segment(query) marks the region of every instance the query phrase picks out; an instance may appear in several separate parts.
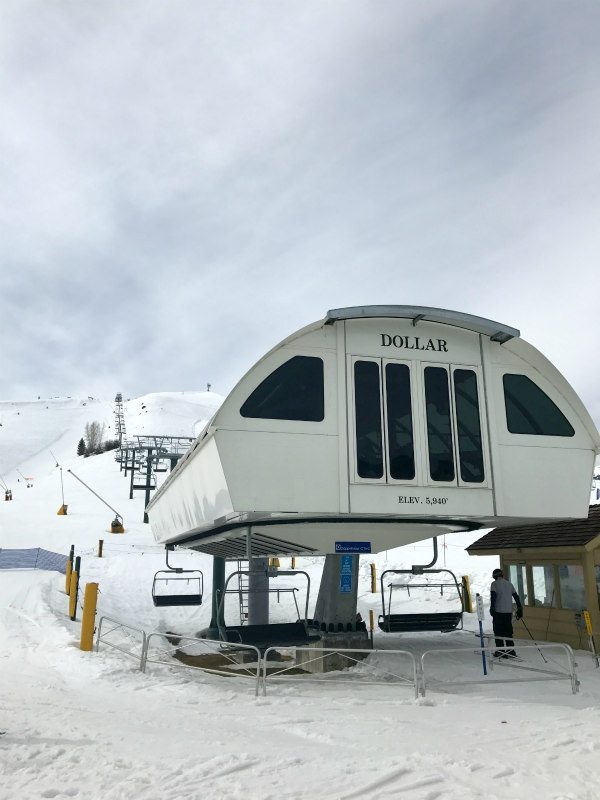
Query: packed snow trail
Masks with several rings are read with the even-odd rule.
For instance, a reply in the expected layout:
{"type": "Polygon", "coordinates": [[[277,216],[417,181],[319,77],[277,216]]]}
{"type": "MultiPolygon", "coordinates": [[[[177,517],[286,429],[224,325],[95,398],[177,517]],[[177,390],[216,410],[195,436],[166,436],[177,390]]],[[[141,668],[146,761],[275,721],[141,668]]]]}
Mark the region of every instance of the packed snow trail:
{"type": "MultiPolygon", "coordinates": [[[[267,697],[255,699],[248,681],[150,665],[147,674],[140,673],[134,660],[104,647],[98,654],[79,651],[80,624],[69,621],[63,576],[56,573],[17,571],[0,573],[0,666],[3,679],[0,728],[0,800],[86,797],[101,800],[277,800],[374,798],[524,800],[596,800],[600,795],[600,673],[586,654],[578,653],[581,693],[573,697],[567,682],[457,688],[415,701],[408,687],[274,684],[267,697]]],[[[64,427],[51,416],[67,418],[63,409],[39,407],[36,413],[44,416],[31,460],[37,476],[32,489],[16,483],[13,502],[0,502],[0,547],[40,547],[67,553],[71,542],[82,557],[82,582],[100,582],[100,610],[144,629],[194,634],[208,622],[210,603],[198,609],[155,609],[150,594],[153,573],[164,566],[164,554],[142,522],[142,492],[128,500],[128,485],[111,453],[84,459],[74,455],[83,419],[73,417],[64,427]],[[70,467],[125,515],[125,535],[109,535],[110,512],[83,487],[64,478],[68,516],[55,515],[61,501],[59,471],[49,452],[50,446],[64,468],[70,467]],[[95,556],[99,538],[105,541],[104,559],[95,556]],[[64,449],[55,452],[56,432],[64,449]]],[[[470,558],[464,551],[468,535],[448,536],[439,558],[458,574],[470,574],[474,589],[486,594],[496,559],[470,558]]],[[[430,542],[373,556],[378,569],[429,561],[430,542]]],[[[380,597],[369,592],[370,556],[361,562],[359,608],[364,618],[380,608],[380,597]]],[[[207,599],[210,591],[210,559],[198,553],[176,553],[178,563],[202,567],[207,599]]],[[[475,646],[472,632],[430,636],[440,646],[475,646]]],[[[396,602],[408,609],[421,602],[437,607],[440,599],[412,597],[400,592],[396,602]]],[[[411,643],[407,637],[376,634],[376,645],[402,647],[411,643]]],[[[174,402],[172,412],[193,425],[202,414],[174,402]]],[[[315,585],[315,598],[322,559],[301,559],[315,585]]],[[[449,677],[456,677],[457,664],[449,659],[449,677]]],[[[466,616],[465,628],[475,629],[474,617],[466,616]]],[[[144,409],[130,401],[141,420],[144,409]]],[[[283,604],[276,611],[283,616],[290,611],[283,604]]]]}

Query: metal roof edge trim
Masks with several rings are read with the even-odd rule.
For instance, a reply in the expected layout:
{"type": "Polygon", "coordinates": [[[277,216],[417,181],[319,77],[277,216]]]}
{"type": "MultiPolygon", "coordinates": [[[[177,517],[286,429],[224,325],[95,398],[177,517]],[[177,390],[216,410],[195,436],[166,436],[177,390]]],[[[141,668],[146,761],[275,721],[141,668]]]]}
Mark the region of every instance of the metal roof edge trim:
{"type": "Polygon", "coordinates": [[[331,309],[327,313],[324,324],[331,324],[336,321],[365,318],[375,318],[380,317],[410,319],[416,325],[420,320],[445,324],[466,329],[489,336],[491,340],[496,341],[502,344],[514,338],[520,337],[520,330],[482,317],[456,311],[430,307],[395,305],[373,305],[331,309]]]}

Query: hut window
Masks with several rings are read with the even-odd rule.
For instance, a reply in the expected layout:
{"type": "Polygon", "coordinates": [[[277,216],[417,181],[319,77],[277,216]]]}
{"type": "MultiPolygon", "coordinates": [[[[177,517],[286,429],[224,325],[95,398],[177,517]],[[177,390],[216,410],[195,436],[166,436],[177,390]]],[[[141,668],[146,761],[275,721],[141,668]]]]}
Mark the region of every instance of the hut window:
{"type": "Polygon", "coordinates": [[[559,436],[574,437],[574,429],[564,415],[551,399],[527,376],[518,374],[504,374],[503,379],[507,424],[509,432],[516,434],[559,436]]]}
{"type": "Polygon", "coordinates": [[[415,476],[415,467],[411,396],[410,369],[408,365],[388,363],[385,368],[387,417],[387,428],[389,452],[389,468],[391,478],[401,480],[412,480],[415,476]]]}
{"type": "Polygon", "coordinates": [[[479,483],[484,482],[484,465],[477,382],[476,374],[473,370],[463,369],[456,369],[453,374],[458,440],[460,476],[464,482],[479,483]]]}
{"type": "Polygon", "coordinates": [[[424,373],[429,459],[430,477],[435,481],[453,481],[455,477],[454,457],[452,435],[448,373],[445,368],[437,367],[426,367],[424,373]]]}
{"type": "Polygon", "coordinates": [[[532,565],[532,571],[534,606],[554,607],[558,606],[554,581],[554,569],[553,565],[532,565]]]}
{"type": "Polygon", "coordinates": [[[359,477],[364,478],[377,479],[383,477],[383,458],[382,435],[380,377],[380,371],[379,364],[373,361],[356,361],[354,365],[356,443],[357,473],[359,477]]]}
{"type": "Polygon", "coordinates": [[[584,578],[582,565],[574,565],[559,565],[559,580],[562,608],[576,610],[586,609],[584,578]]]}
{"type": "Polygon", "coordinates": [[[324,420],[324,372],[322,359],[316,357],[294,356],[276,369],[252,392],[240,409],[242,417],[251,418],[289,420],[318,422],[324,420]]]}
{"type": "Polygon", "coordinates": [[[507,565],[508,575],[508,579],[512,584],[519,596],[523,604],[529,604],[527,601],[528,597],[527,584],[526,566],[519,564],[512,564],[507,565]]]}

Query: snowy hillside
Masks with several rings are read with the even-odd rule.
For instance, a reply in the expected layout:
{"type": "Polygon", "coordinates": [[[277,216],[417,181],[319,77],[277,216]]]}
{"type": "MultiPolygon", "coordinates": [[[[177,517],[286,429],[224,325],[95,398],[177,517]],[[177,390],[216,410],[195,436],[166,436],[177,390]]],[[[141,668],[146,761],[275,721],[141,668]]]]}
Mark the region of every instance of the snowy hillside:
{"type": "Polygon", "coordinates": [[[11,482],[17,478],[16,467],[28,476],[39,477],[50,474],[57,461],[50,454],[51,449],[59,459],[75,456],[78,439],[83,435],[86,422],[98,421],[107,425],[106,431],[109,438],[114,425],[112,408],[108,402],[90,398],[52,398],[25,402],[0,402],[0,473],[11,482]]]}
{"type": "MultiPolygon", "coordinates": [[[[0,572],[0,660],[3,677],[0,750],[0,800],[81,797],[106,800],[187,800],[328,798],[413,798],[417,800],[513,797],[594,800],[600,795],[597,761],[599,750],[600,671],[581,653],[582,692],[574,697],[564,682],[460,688],[416,701],[399,686],[287,686],[258,701],[237,680],[157,667],[142,675],[132,660],[117,652],[83,653],[77,649],[81,624],[69,621],[62,574],[20,570],[0,572]]],[[[209,623],[210,603],[190,608],[155,608],[150,597],[153,574],[164,566],[164,554],[143,522],[143,492],[129,500],[129,486],[111,452],[86,458],[74,455],[86,422],[97,420],[114,429],[111,405],[99,400],[71,399],[0,404],[0,454],[3,475],[13,488],[13,502],[0,502],[0,548],[42,547],[65,555],[72,543],[82,559],[82,583],[96,580],[100,584],[99,611],[143,630],[193,635],[209,623]],[[124,516],[126,534],[109,534],[112,512],[66,472],[71,469],[124,516]],[[67,516],[56,516],[62,497],[58,462],[62,468],[67,516]],[[99,538],[105,542],[103,559],[95,556],[99,538]],[[28,489],[17,468],[34,482],[28,489]]],[[[211,393],[155,393],[125,402],[127,433],[191,435],[211,417],[222,398],[211,393]]],[[[431,543],[424,543],[361,559],[359,612],[380,611],[380,597],[370,592],[370,561],[379,570],[430,561],[431,543]]],[[[440,538],[440,565],[471,576],[474,590],[487,594],[495,558],[470,558],[463,548],[481,533],[440,538]]],[[[465,631],[449,635],[428,634],[423,638],[374,636],[377,647],[474,646],[475,616],[465,615],[465,631]]],[[[451,610],[456,607],[456,596],[398,592],[397,605],[451,610]]],[[[199,553],[175,553],[174,562],[204,571],[206,599],[210,597],[211,559],[199,553]]],[[[313,581],[311,608],[315,601],[323,559],[298,559],[313,581]]],[[[284,601],[273,606],[273,620],[291,620],[294,610],[284,601]]],[[[225,613],[236,615],[235,597],[225,613]]]]}
{"type": "Polygon", "coordinates": [[[222,403],[224,397],[212,392],[162,392],[149,394],[138,398],[125,401],[124,406],[126,421],[127,436],[149,434],[179,436],[197,436],[222,403]]]}

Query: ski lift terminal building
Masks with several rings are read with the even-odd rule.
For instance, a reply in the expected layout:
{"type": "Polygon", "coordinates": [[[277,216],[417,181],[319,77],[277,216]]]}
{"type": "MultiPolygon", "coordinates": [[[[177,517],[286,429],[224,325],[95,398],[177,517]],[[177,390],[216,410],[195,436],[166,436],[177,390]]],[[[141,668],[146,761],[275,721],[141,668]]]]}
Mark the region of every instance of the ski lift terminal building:
{"type": "Polygon", "coordinates": [[[586,518],[595,455],[600,451],[600,435],[578,396],[559,371],[512,327],[460,312],[413,306],[369,306],[331,310],[325,318],[292,334],[263,357],[239,381],[200,436],[149,503],[148,512],[155,540],[229,558],[287,555],[377,552],[452,531],[508,526],[558,518],[586,518]]]}

